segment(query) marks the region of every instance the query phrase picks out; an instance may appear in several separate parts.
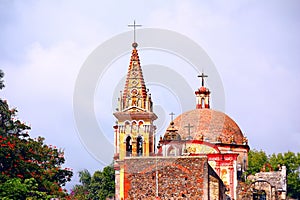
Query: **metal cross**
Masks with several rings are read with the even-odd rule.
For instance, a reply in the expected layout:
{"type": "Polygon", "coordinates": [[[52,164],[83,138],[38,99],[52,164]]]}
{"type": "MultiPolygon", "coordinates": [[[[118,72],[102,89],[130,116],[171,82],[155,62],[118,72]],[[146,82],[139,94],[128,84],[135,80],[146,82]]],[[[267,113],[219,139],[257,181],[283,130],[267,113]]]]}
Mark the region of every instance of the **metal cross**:
{"type": "Polygon", "coordinates": [[[139,25],[135,23],[135,19],[133,24],[129,24],[128,27],[133,27],[134,31],[134,44],[136,41],[136,27],[140,27],[143,25],[139,25]]]}
{"type": "Polygon", "coordinates": [[[195,127],[193,126],[191,126],[190,123],[186,126],[184,126],[184,128],[188,128],[188,132],[189,138],[188,136],[189,140],[191,138],[190,134],[192,133],[190,132],[191,128],[195,127]]]}
{"type": "Polygon", "coordinates": [[[176,113],[171,112],[169,115],[171,116],[171,122],[173,122],[173,118],[175,114],[176,113]]]}
{"type": "Polygon", "coordinates": [[[197,76],[202,78],[202,86],[204,86],[204,78],[205,78],[209,77],[202,72],[202,74],[197,76]]]}

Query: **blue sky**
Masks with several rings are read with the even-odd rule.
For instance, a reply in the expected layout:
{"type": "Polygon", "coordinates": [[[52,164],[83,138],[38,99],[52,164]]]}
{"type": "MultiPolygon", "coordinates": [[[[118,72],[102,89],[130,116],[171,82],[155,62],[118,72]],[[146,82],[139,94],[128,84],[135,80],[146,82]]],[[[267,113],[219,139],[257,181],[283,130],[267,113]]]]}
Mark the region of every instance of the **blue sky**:
{"type": "MultiPolygon", "coordinates": [[[[300,118],[299,114],[300,80],[298,76],[300,71],[300,30],[299,1],[294,0],[282,1],[147,1],[57,1],[20,1],[1,0],[0,5],[0,67],[5,73],[6,88],[1,92],[1,98],[8,100],[10,106],[19,108],[19,118],[32,126],[31,137],[40,135],[46,137],[46,142],[65,149],[67,166],[73,168],[75,173],[83,169],[95,170],[104,167],[87,151],[89,150],[80,140],[73,114],[73,95],[76,79],[83,64],[93,50],[112,37],[130,30],[127,25],[135,19],[146,28],[168,29],[185,35],[200,45],[213,61],[223,83],[226,98],[225,103],[225,112],[236,121],[249,140],[251,148],[262,149],[269,153],[291,151],[297,152],[300,148],[300,118]]],[[[164,88],[149,83],[154,102],[161,105],[160,109],[165,109],[164,113],[175,110],[175,113],[179,111],[175,96],[169,93],[171,103],[162,100],[164,88]]],[[[98,90],[110,90],[108,79],[118,83],[126,72],[129,61],[129,55],[124,55],[115,64],[121,67],[116,76],[99,80],[98,90]]],[[[116,120],[108,113],[107,119],[99,123],[105,133],[113,135],[111,127],[116,120]]],[[[191,88],[196,89],[199,85],[195,74],[186,75],[182,74],[188,80],[191,88]]],[[[160,54],[163,65],[177,65],[175,61],[168,55],[160,54]]],[[[140,51],[141,65],[148,63],[152,57],[150,53],[140,51]]],[[[115,101],[111,98],[106,100],[98,99],[95,93],[95,102],[108,101],[109,105],[115,101]]],[[[75,177],[72,184],[79,180],[75,177]]],[[[164,120],[169,116],[161,116],[164,120]]],[[[144,73],[146,81],[148,75],[144,73]]]]}

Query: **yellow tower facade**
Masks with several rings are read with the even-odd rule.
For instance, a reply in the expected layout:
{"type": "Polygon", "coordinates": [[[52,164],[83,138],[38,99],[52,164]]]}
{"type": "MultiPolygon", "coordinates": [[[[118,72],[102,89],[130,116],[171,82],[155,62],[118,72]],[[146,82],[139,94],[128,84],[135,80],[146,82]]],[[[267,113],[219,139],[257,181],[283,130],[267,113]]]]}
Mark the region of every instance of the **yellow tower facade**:
{"type": "Polygon", "coordinates": [[[141,156],[149,156],[155,152],[155,130],[156,128],[152,122],[158,118],[153,112],[153,104],[151,99],[151,95],[146,88],[140,63],[137,47],[137,43],[132,43],[133,49],[131,55],[130,62],[127,74],[125,86],[118,99],[118,108],[114,115],[117,120],[115,127],[114,125],[115,136],[115,152],[114,156],[115,166],[114,164],[116,179],[116,199],[124,199],[124,192],[125,188],[124,179],[124,159],[141,156]]]}

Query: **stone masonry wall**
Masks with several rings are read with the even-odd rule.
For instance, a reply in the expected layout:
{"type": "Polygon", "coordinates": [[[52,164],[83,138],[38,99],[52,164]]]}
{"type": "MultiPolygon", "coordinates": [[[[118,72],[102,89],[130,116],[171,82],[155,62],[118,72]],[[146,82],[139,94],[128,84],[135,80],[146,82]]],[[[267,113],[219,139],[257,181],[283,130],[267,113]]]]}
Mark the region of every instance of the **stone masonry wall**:
{"type": "Polygon", "coordinates": [[[208,165],[206,157],[154,157],[140,158],[125,158],[125,182],[124,186],[125,194],[125,199],[143,200],[156,198],[157,187],[158,189],[158,195],[160,199],[208,199],[208,165]]]}
{"type": "Polygon", "coordinates": [[[220,178],[217,174],[210,165],[209,167],[208,165],[209,181],[209,199],[212,200],[219,200],[228,199],[226,193],[225,195],[226,189],[226,187],[220,178]]]}

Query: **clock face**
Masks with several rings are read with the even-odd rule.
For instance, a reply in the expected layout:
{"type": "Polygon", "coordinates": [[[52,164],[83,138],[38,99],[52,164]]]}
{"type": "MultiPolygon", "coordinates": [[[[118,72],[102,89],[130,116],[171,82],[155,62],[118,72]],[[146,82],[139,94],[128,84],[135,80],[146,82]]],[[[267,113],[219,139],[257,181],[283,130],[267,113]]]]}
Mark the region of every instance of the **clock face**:
{"type": "Polygon", "coordinates": [[[131,90],[131,95],[133,96],[137,96],[138,92],[139,91],[135,88],[131,90]]]}

